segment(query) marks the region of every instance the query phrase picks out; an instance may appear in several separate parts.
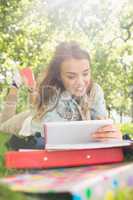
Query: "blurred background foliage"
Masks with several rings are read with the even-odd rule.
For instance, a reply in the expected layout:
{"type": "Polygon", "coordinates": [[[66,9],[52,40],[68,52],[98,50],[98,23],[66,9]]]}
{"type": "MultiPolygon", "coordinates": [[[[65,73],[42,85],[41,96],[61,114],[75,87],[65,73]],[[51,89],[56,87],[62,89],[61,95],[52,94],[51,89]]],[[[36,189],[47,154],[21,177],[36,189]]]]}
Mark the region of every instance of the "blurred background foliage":
{"type": "MultiPolygon", "coordinates": [[[[46,68],[56,46],[59,42],[66,41],[75,40],[88,50],[91,56],[93,77],[104,89],[109,115],[113,109],[121,116],[121,123],[122,121],[122,116],[127,115],[133,120],[133,49],[133,0],[121,0],[117,1],[113,0],[96,0],[92,1],[80,0],[75,1],[65,0],[0,0],[0,92],[0,108],[2,109],[4,98],[11,83],[13,74],[14,68],[32,67],[36,77],[41,77],[43,69],[46,68]]],[[[20,93],[20,98],[18,104],[18,112],[26,108],[26,91],[24,87],[20,93]]]]}

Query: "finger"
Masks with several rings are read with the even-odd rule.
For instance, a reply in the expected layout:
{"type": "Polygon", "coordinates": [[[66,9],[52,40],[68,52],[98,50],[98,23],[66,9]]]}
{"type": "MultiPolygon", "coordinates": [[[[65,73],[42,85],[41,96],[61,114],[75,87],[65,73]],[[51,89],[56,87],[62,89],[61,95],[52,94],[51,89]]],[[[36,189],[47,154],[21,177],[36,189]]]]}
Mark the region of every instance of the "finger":
{"type": "Polygon", "coordinates": [[[92,138],[118,138],[119,134],[115,132],[108,132],[106,133],[96,133],[92,135],[92,138]]]}
{"type": "Polygon", "coordinates": [[[115,127],[111,125],[107,126],[105,126],[98,129],[97,132],[112,132],[117,131],[116,127],[115,127]]]}
{"type": "Polygon", "coordinates": [[[95,142],[102,142],[109,141],[111,139],[107,138],[96,138],[92,140],[95,142]]]}
{"type": "Polygon", "coordinates": [[[112,127],[112,125],[106,125],[104,126],[103,126],[97,129],[98,132],[103,131],[105,129],[106,130],[107,129],[111,129],[112,127]]]}

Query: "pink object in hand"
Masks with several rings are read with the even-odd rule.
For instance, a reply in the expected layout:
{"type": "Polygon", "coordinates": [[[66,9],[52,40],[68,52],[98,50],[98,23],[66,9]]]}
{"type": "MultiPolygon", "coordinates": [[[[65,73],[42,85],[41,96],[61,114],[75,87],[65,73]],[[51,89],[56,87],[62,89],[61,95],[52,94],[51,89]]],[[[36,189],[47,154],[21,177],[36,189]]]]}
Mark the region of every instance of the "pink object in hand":
{"type": "Polygon", "coordinates": [[[26,85],[32,88],[34,88],[36,84],[35,80],[34,75],[31,68],[25,67],[27,68],[23,68],[20,72],[21,75],[24,79],[26,83],[26,85]]]}

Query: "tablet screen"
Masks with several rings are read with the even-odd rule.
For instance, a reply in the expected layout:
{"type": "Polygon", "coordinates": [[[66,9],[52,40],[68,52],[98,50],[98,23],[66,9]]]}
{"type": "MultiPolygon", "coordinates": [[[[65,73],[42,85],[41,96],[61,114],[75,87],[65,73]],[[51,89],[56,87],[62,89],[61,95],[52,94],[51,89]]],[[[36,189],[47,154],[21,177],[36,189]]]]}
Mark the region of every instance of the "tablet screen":
{"type": "Polygon", "coordinates": [[[44,124],[44,129],[46,142],[46,146],[50,145],[54,145],[77,144],[86,144],[90,141],[92,141],[92,133],[96,132],[97,129],[103,126],[112,124],[114,122],[111,120],[88,120],[86,121],[74,121],[56,122],[48,122],[44,124]]]}

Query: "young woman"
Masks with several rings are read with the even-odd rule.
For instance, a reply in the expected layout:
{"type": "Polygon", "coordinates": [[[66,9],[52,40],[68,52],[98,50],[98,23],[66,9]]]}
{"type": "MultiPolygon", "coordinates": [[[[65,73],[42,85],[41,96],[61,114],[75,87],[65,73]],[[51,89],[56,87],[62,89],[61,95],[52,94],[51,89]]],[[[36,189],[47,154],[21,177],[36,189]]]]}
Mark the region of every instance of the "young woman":
{"type": "MultiPolygon", "coordinates": [[[[21,127],[18,128],[16,132],[18,135],[26,137],[27,136],[34,135],[39,132],[43,138],[44,137],[43,130],[43,122],[50,121],[61,121],[82,120],[107,119],[107,114],[103,92],[100,86],[93,81],[91,73],[91,63],[89,54],[76,43],[74,42],[64,42],[59,45],[56,49],[53,57],[48,67],[47,72],[44,77],[41,83],[39,88],[34,111],[32,114],[28,112],[28,113],[19,114],[18,116],[14,116],[17,124],[17,118],[21,119],[26,114],[26,120],[25,117],[21,121],[21,127]]],[[[112,138],[122,139],[122,135],[115,125],[111,126],[107,126],[103,127],[93,134],[94,139],[99,140],[106,140],[112,138]]],[[[9,119],[8,122],[10,121],[13,119],[9,119]]]]}

